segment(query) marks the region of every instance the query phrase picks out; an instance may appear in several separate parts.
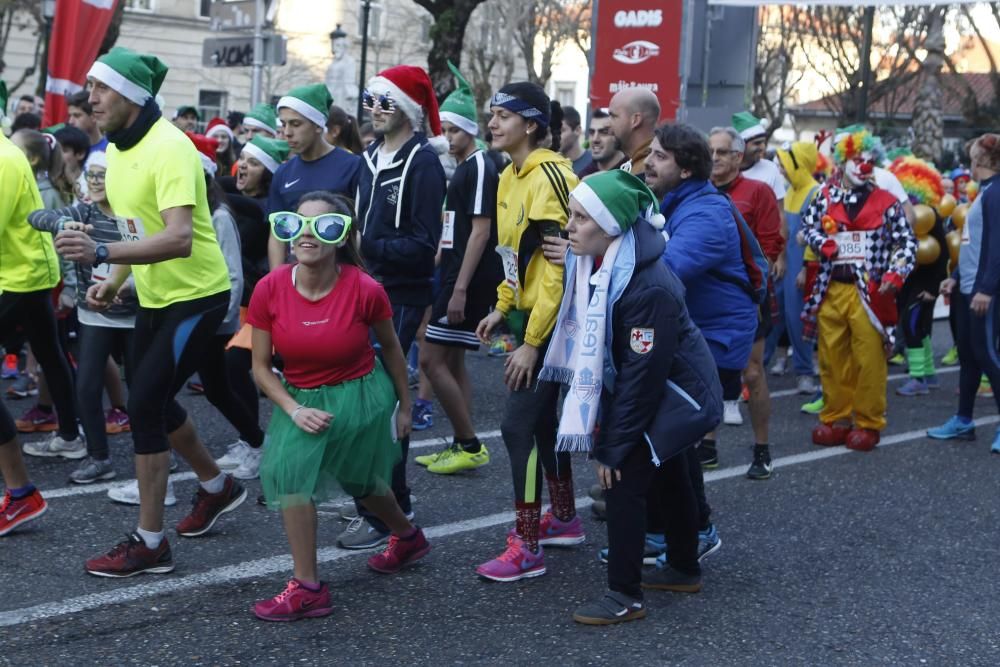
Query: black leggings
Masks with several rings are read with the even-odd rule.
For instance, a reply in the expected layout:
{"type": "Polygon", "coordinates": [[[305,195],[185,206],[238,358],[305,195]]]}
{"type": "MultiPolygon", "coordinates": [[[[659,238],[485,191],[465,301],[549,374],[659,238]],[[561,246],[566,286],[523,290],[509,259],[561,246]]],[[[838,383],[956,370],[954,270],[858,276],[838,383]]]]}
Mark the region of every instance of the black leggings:
{"type": "MultiPolygon", "coordinates": [[[[59,435],[68,440],[78,437],[77,418],[71,369],[60,345],[56,320],[51,300],[51,290],[40,290],[26,293],[6,292],[0,293],[0,331],[13,332],[17,326],[21,327],[43,372],[53,400],[59,423],[59,435]]],[[[7,442],[16,435],[16,428],[12,434],[7,433],[7,427],[0,423],[0,442],[7,442]]],[[[7,418],[0,416],[0,422],[11,421],[4,407],[0,407],[7,418]]]]}
{"type": "Polygon", "coordinates": [[[616,480],[606,493],[609,546],[608,567],[609,589],[636,598],[641,598],[641,574],[647,513],[656,513],[666,518],[662,532],[667,539],[669,564],[677,570],[690,574],[700,574],[697,552],[698,548],[698,505],[689,470],[689,459],[701,466],[692,447],[663,462],[658,469],[653,465],[647,443],[643,441],[634,446],[621,465],[621,481],[616,480]]]}
{"type": "Polygon", "coordinates": [[[933,324],[933,314],[935,305],[934,301],[928,302],[915,296],[902,306],[901,328],[903,333],[903,339],[906,347],[912,349],[921,348],[925,338],[931,335],[933,324]]]}
{"type": "Polygon", "coordinates": [[[204,387],[206,398],[230,423],[239,433],[240,438],[256,449],[263,444],[264,434],[259,425],[259,404],[254,386],[249,374],[231,371],[227,362],[227,353],[225,347],[232,336],[229,334],[216,335],[211,338],[203,350],[201,362],[198,366],[197,371],[204,387]],[[252,398],[247,402],[248,393],[252,398]]]}
{"type": "Polygon", "coordinates": [[[205,352],[228,309],[229,292],[224,292],[212,296],[176,303],[158,309],[139,307],[136,319],[133,357],[135,365],[134,380],[129,392],[128,410],[136,454],[154,454],[169,450],[168,434],[180,428],[186,422],[187,414],[175,399],[176,394],[201,363],[205,352]]]}
{"type": "MultiPolygon", "coordinates": [[[[531,387],[511,392],[508,396],[504,416],[501,423],[501,431],[511,464],[515,501],[518,505],[541,506],[542,468],[551,476],[565,478],[571,474],[571,458],[568,452],[555,453],[555,448],[558,425],[557,412],[560,384],[552,382],[540,381],[536,379],[531,387]]],[[[539,354],[539,360],[544,359],[544,349],[539,354]]],[[[540,363],[534,374],[536,378],[540,367],[540,363]]]]}
{"type": "Polygon", "coordinates": [[[970,310],[970,296],[962,294],[956,289],[951,296],[951,309],[956,312],[957,336],[956,340],[961,368],[959,386],[960,394],[958,415],[972,419],[977,393],[983,373],[987,376],[993,389],[995,402],[1000,412],[1000,351],[998,351],[998,336],[1000,336],[1000,322],[998,322],[998,298],[994,297],[985,317],[978,316],[970,310]]]}
{"type": "Polygon", "coordinates": [[[127,384],[132,387],[132,351],[134,331],[130,328],[118,328],[80,324],[79,326],[79,347],[77,385],[77,403],[86,440],[88,453],[93,459],[106,460],[110,457],[103,407],[105,371],[109,355],[122,358],[127,384]]]}

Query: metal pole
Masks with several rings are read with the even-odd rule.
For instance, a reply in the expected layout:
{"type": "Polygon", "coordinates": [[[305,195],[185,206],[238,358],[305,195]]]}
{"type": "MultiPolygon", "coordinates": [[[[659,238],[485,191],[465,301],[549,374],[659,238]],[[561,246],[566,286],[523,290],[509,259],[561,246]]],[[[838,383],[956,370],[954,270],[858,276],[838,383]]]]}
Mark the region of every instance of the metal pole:
{"type": "Polygon", "coordinates": [[[363,97],[366,81],[366,73],[369,25],[371,6],[371,0],[363,0],[362,7],[363,11],[362,24],[362,47],[359,79],[357,117],[359,125],[363,116],[363,97]]]}
{"type": "Polygon", "coordinates": [[[695,4],[695,0],[684,0],[682,15],[683,24],[681,36],[681,52],[679,60],[680,78],[679,105],[676,118],[677,122],[686,122],[688,114],[687,110],[688,90],[691,74],[691,66],[692,58],[695,4]]]}
{"type": "Polygon", "coordinates": [[[867,111],[871,73],[870,65],[873,36],[873,29],[875,10],[875,6],[870,6],[865,9],[863,24],[863,42],[861,52],[861,87],[858,98],[857,120],[863,124],[867,118],[867,111]]]}
{"type": "Polygon", "coordinates": [[[715,17],[713,7],[706,5],[705,10],[705,24],[703,40],[703,54],[701,80],[702,87],[701,94],[701,106],[704,108],[708,106],[710,62],[711,50],[711,41],[712,23],[715,17]]]}
{"type": "Polygon", "coordinates": [[[251,107],[262,102],[262,80],[264,61],[264,39],[263,30],[266,10],[264,0],[255,0],[255,20],[253,40],[253,56],[251,90],[251,107]]]}

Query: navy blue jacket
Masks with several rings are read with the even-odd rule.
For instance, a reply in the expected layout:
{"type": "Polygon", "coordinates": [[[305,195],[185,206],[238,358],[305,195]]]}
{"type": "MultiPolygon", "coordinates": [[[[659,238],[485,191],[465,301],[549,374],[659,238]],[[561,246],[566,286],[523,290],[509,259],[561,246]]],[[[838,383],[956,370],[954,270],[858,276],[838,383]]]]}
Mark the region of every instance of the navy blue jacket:
{"type": "Polygon", "coordinates": [[[636,262],[632,278],[612,308],[612,357],[616,372],[614,389],[603,391],[600,430],[593,452],[594,459],[618,469],[634,446],[649,446],[652,460],[658,464],[697,442],[720,422],[722,413],[722,391],[713,357],[702,334],[690,318],[685,302],[685,290],[677,276],[661,260],[665,243],[663,236],[646,223],[638,223],[634,228],[636,235],[636,262]],[[633,348],[632,339],[637,330],[653,330],[653,346],[641,354],[633,348]]]}
{"type": "Polygon", "coordinates": [[[364,165],[361,169],[356,205],[362,238],[361,249],[367,268],[381,282],[393,304],[424,306],[431,304],[434,263],[442,227],[442,213],[446,192],[445,173],[436,152],[423,134],[417,133],[399,149],[388,167],[378,172],[376,154],[383,142],[380,138],[364,152],[364,165]]]}
{"type": "Polygon", "coordinates": [[[1000,237],[1000,175],[996,175],[983,181],[981,188],[983,223],[979,265],[972,294],[981,293],[991,296],[1000,296],[1000,237]]]}

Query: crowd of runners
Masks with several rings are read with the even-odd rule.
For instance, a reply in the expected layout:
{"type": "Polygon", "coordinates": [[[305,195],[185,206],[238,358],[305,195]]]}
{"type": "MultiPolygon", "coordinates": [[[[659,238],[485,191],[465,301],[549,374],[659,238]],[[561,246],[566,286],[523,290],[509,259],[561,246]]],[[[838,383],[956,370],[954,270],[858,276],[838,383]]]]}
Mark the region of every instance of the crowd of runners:
{"type": "MultiPolygon", "coordinates": [[[[20,100],[10,138],[0,137],[0,334],[6,397],[31,403],[17,420],[0,401],[1,537],[42,516],[50,508],[29,474],[33,456],[76,460],[67,475],[73,484],[105,483],[116,476],[108,436],[128,432],[134,445],[135,479],[111,487],[111,500],[138,506],[138,521],[124,540],[97,554],[79,554],[85,572],[106,578],[168,573],[175,569],[163,509],[178,502],[169,475],[183,459],[199,481],[190,512],[174,528],[178,538],[198,538],[247,500],[246,480],[260,479],[260,503],[281,512],[294,567],[286,589],[251,607],[258,619],[284,621],[331,614],[331,594],[317,567],[317,504],[348,494],[338,513],[350,522],[336,542],[342,549],[375,550],[366,563],[374,572],[392,574],[428,555],[432,546],[415,520],[407,466],[411,432],[432,426],[435,397],[454,433],[451,446],[413,459],[431,474],[452,475],[490,464],[491,455],[472,422],[476,382],[465,369],[465,353],[485,346],[502,360],[507,396],[500,429],[511,467],[515,524],[474,570],[481,578],[508,583],[546,574],[545,548],[580,545],[585,539],[574,486],[588,487],[595,513],[607,522],[607,590],[572,613],[581,624],[611,624],[645,617],[644,589],[694,593],[702,587],[701,561],[721,547],[702,473],[743,450],[724,440],[722,424],[743,424],[744,401],[753,436],[746,477],[765,481],[772,475],[768,376],[793,372],[803,411],[818,417],[809,437],[814,445],[872,451],[886,427],[887,392],[918,399],[939,388],[935,364],[961,365],[957,412],[929,438],[975,440],[975,401],[1000,385],[996,296],[1000,276],[1000,134],[982,134],[965,147],[967,166],[947,173],[899,148],[889,154],[870,128],[855,125],[769,151],[766,123],[743,110],[707,134],[686,124],[662,123],[660,102],[649,89],[625,89],[586,120],[530,82],[511,82],[492,94],[485,123],[471,87],[453,66],[456,89],[439,104],[426,71],[406,64],[385,69],[365,83],[363,120],[338,107],[323,83],[293,88],[271,105],[204,121],[194,106],[180,106],[169,120],[157,95],[169,69],[159,58],[118,47],[92,64],[87,89],[70,97],[66,124],[42,130],[29,100],[20,100]],[[176,395],[185,386],[203,394],[240,436],[216,459],[176,395]],[[931,343],[935,306],[948,302],[953,349],[936,361],[931,343]],[[573,454],[593,460],[596,476],[573,484],[573,454]],[[906,363],[909,377],[900,386],[888,387],[889,364],[906,363]],[[261,420],[261,395],[273,405],[268,423],[261,420]],[[19,434],[47,434],[21,443],[19,434]]],[[[9,106],[0,82],[0,116],[9,106]]]]}

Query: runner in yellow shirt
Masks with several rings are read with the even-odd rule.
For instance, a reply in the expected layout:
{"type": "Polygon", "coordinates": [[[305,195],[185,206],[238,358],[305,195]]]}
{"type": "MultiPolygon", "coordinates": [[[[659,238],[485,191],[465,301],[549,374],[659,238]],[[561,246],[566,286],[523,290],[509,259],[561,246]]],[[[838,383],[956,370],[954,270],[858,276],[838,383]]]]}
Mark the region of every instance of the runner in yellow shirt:
{"type": "Polygon", "coordinates": [[[179,536],[194,537],[207,533],[221,515],[234,509],[245,500],[246,492],[233,478],[221,472],[196,433],[193,423],[174,397],[197,366],[202,352],[226,315],[230,294],[228,271],[214,233],[200,158],[191,141],[162,117],[154,98],[168,70],[156,57],[118,47],[99,59],[89,71],[90,99],[99,126],[108,136],[106,191],[124,240],[119,243],[97,244],[84,232],[62,231],[56,238],[56,249],[69,260],[114,265],[111,278],[88,289],[87,300],[95,309],[110,304],[131,271],[140,305],[136,318],[134,356],[135,380],[130,390],[128,412],[131,418],[140,501],[139,528],[107,553],[86,561],[86,571],[99,576],[122,577],[143,573],[165,573],[173,570],[172,554],[163,532],[163,512],[171,447],[188,462],[201,482],[191,513],[175,526],[179,536]]]}

